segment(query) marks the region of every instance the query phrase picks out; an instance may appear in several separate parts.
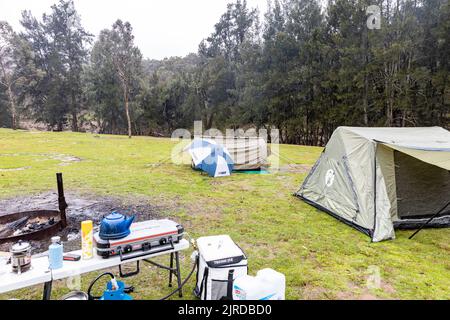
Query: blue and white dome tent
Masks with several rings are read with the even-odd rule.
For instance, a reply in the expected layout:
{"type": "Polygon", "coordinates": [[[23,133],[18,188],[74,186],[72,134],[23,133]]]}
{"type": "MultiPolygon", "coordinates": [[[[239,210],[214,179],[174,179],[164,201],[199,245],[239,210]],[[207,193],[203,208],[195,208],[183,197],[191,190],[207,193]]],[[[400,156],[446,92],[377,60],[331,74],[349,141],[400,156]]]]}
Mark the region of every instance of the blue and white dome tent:
{"type": "Polygon", "coordinates": [[[184,149],[188,151],[192,158],[193,166],[194,169],[201,170],[208,173],[209,176],[214,177],[229,176],[233,170],[234,163],[227,149],[221,145],[218,144],[214,141],[207,139],[193,139],[195,140],[184,149]]]}

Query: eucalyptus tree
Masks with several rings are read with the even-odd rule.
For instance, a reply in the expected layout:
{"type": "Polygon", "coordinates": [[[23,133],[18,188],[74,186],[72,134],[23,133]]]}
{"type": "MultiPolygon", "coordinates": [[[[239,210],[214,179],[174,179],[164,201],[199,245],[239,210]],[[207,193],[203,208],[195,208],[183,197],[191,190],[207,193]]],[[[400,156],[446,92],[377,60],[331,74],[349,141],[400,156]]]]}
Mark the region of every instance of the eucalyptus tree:
{"type": "Polygon", "coordinates": [[[95,122],[96,130],[101,133],[115,134],[122,133],[122,128],[126,128],[127,123],[123,108],[121,84],[116,72],[112,59],[110,55],[112,43],[109,38],[109,30],[102,30],[92,48],[89,65],[85,69],[85,73],[86,79],[85,86],[92,115],[95,122]]]}
{"type": "Polygon", "coordinates": [[[61,0],[41,21],[24,11],[22,18],[23,32],[15,36],[5,27],[2,38],[14,39],[13,51],[8,49],[7,73],[0,71],[0,79],[6,85],[0,85],[1,122],[20,105],[21,112],[60,130],[71,121],[72,130],[77,130],[83,119],[94,119],[99,131],[104,133],[168,135],[176,127],[189,127],[194,120],[202,119],[206,128],[275,127],[280,129],[282,142],[313,145],[324,145],[336,127],[341,125],[362,126],[399,126],[440,125],[449,127],[450,107],[449,55],[450,31],[450,8],[448,0],[269,0],[268,10],[261,25],[258,11],[250,7],[245,0],[233,0],[214,26],[212,33],[200,43],[197,54],[160,60],[144,60],[134,41],[133,31],[129,23],[117,20],[111,28],[101,31],[87,59],[87,47],[91,38],[83,28],[71,0],[61,0]],[[379,6],[381,17],[381,29],[372,29],[367,25],[369,4],[379,6]],[[6,73],[15,81],[11,87],[14,99],[9,98],[6,73]],[[85,91],[89,99],[84,101],[85,91]]]}
{"type": "Polygon", "coordinates": [[[199,65],[195,91],[202,102],[203,112],[203,118],[207,129],[211,128],[215,122],[216,126],[224,127],[227,123],[227,117],[236,109],[239,98],[239,92],[240,88],[237,87],[237,79],[243,62],[241,54],[242,46],[247,42],[252,42],[259,32],[259,25],[258,10],[249,8],[246,0],[238,0],[228,4],[226,12],[220,17],[219,21],[214,27],[214,32],[199,44],[199,54],[201,58],[199,65]]]}
{"type": "Polygon", "coordinates": [[[19,79],[16,75],[16,62],[14,54],[15,49],[14,46],[17,39],[16,35],[10,25],[4,21],[0,21],[0,85],[5,89],[7,98],[9,103],[9,112],[11,116],[11,125],[13,129],[16,129],[18,125],[17,112],[15,85],[19,79]]]}
{"type": "Polygon", "coordinates": [[[142,55],[138,47],[134,46],[134,36],[132,33],[132,25],[128,22],[124,22],[119,19],[113,24],[112,29],[104,32],[105,40],[110,42],[106,52],[110,57],[115,70],[122,87],[123,102],[127,121],[128,137],[132,138],[132,127],[129,107],[130,97],[132,93],[133,83],[136,82],[142,71],[142,55]]]}
{"type": "Polygon", "coordinates": [[[21,23],[24,29],[20,35],[23,40],[27,42],[32,53],[29,76],[33,79],[28,83],[27,97],[36,120],[47,123],[51,129],[55,126],[57,130],[62,130],[69,116],[71,120],[72,130],[78,131],[78,115],[82,107],[82,87],[81,78],[82,70],[88,56],[87,46],[93,37],[83,27],[79,16],[72,0],[61,0],[56,4],[52,6],[50,14],[43,14],[41,22],[28,11],[23,11],[21,23]]]}
{"type": "Polygon", "coordinates": [[[87,46],[92,40],[92,35],[83,28],[80,17],[75,8],[73,0],[60,0],[59,3],[51,7],[52,11],[50,15],[44,15],[44,24],[48,34],[52,35],[52,46],[55,51],[51,54],[57,56],[59,63],[55,63],[55,70],[62,81],[61,89],[67,97],[67,108],[68,112],[71,116],[71,125],[73,131],[78,131],[78,115],[82,107],[82,87],[81,78],[83,66],[87,61],[89,52],[87,46]]]}

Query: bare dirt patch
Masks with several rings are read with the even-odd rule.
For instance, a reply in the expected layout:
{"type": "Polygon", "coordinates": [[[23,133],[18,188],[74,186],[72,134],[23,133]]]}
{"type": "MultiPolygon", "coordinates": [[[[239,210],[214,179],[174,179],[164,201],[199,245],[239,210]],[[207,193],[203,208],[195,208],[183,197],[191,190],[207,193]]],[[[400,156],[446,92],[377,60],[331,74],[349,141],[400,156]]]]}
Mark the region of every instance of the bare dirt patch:
{"type": "MultiPolygon", "coordinates": [[[[66,251],[79,249],[81,245],[80,240],[80,227],[81,221],[88,220],[93,220],[95,226],[101,222],[102,217],[114,211],[129,215],[135,215],[137,221],[159,218],[163,216],[162,212],[167,211],[162,206],[156,205],[149,199],[145,197],[112,197],[88,195],[81,195],[74,193],[66,193],[65,197],[68,204],[66,212],[68,226],[58,234],[63,240],[66,251]]],[[[17,212],[36,210],[58,210],[57,192],[47,192],[31,196],[0,200],[0,216],[17,212]]],[[[33,251],[35,253],[46,251],[49,244],[49,239],[45,241],[32,241],[33,251]]],[[[8,251],[11,244],[7,243],[0,245],[0,251],[8,251]]]]}
{"type": "MultiPolygon", "coordinates": [[[[355,284],[350,282],[348,291],[339,292],[337,295],[337,299],[344,300],[378,300],[382,299],[370,290],[367,288],[362,288],[362,289],[355,284]],[[356,294],[359,290],[360,294],[356,294]]],[[[395,293],[396,291],[391,285],[383,281],[381,281],[380,285],[380,289],[386,293],[391,294],[395,293]]]]}
{"type": "Polygon", "coordinates": [[[328,290],[324,288],[307,284],[301,289],[302,295],[302,299],[307,300],[324,300],[332,298],[328,296],[328,290]]]}
{"type": "Polygon", "coordinates": [[[74,162],[79,162],[82,160],[79,158],[74,156],[68,155],[57,155],[51,157],[52,159],[60,161],[60,166],[66,166],[74,162]]]}
{"type": "MultiPolygon", "coordinates": [[[[57,165],[61,166],[65,166],[82,161],[82,159],[72,155],[53,153],[49,154],[45,153],[13,153],[11,154],[0,154],[0,156],[7,157],[21,157],[25,156],[28,157],[34,157],[36,162],[37,161],[55,160],[61,162],[57,165]]],[[[26,166],[28,167],[1,169],[0,167],[0,171],[18,171],[28,169],[32,166],[26,166]]]]}

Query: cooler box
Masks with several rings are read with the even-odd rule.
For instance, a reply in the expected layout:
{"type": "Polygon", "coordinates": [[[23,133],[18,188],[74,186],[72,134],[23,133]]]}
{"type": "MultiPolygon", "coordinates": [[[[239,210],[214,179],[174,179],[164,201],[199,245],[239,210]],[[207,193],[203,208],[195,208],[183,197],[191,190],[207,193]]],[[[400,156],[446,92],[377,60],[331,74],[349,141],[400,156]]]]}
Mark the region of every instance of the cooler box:
{"type": "Polygon", "coordinates": [[[198,253],[199,255],[198,262],[196,286],[194,293],[197,297],[203,300],[232,300],[233,294],[233,281],[237,278],[248,274],[248,264],[246,255],[238,245],[227,235],[221,235],[219,236],[202,237],[197,239],[198,253]]]}

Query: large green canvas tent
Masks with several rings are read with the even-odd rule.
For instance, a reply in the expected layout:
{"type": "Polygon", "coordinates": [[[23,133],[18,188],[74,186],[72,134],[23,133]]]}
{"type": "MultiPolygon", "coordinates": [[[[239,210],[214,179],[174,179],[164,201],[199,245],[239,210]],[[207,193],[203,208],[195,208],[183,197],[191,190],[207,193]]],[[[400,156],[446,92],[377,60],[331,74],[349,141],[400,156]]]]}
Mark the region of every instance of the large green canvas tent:
{"type": "MultiPolygon", "coordinates": [[[[313,167],[296,195],[308,203],[330,214],[370,236],[374,242],[395,238],[394,228],[424,223],[450,201],[450,132],[440,127],[420,128],[373,128],[339,127],[333,134],[319,159],[313,167]]],[[[445,212],[433,221],[434,226],[448,226],[450,219],[450,212],[445,212]]]]}

